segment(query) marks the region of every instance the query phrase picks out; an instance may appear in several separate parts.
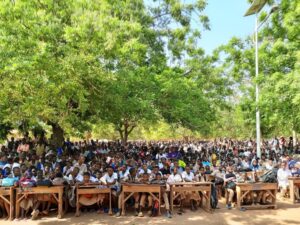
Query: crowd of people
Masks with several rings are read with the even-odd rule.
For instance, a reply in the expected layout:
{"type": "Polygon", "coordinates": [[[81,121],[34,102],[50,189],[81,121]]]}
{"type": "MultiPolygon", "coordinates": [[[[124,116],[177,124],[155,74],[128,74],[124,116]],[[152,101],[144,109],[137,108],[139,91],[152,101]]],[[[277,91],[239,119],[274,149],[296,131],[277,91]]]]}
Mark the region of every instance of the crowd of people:
{"type": "MultiPolygon", "coordinates": [[[[71,200],[72,186],[77,183],[84,184],[96,183],[112,189],[113,199],[113,206],[116,216],[121,216],[122,182],[152,184],[160,184],[164,187],[162,191],[163,203],[166,209],[166,216],[171,218],[173,212],[170,211],[169,196],[169,184],[179,182],[187,182],[204,181],[206,173],[215,177],[214,182],[223,187],[226,195],[226,208],[231,209],[235,191],[235,182],[246,182],[251,179],[243,174],[248,171],[271,171],[277,168],[276,173],[281,195],[284,199],[288,194],[288,176],[300,176],[300,159],[298,155],[300,151],[298,143],[293,143],[292,137],[287,140],[283,137],[263,141],[261,147],[261,158],[256,157],[256,144],[254,140],[238,141],[227,138],[217,139],[210,141],[135,141],[124,144],[120,141],[103,141],[97,140],[71,141],[67,138],[61,147],[52,147],[45,138],[31,138],[26,134],[24,138],[16,140],[12,138],[1,146],[0,157],[0,186],[14,185],[22,187],[60,185],[70,186],[67,190],[69,209],[73,207],[71,200]]],[[[30,212],[33,220],[39,216],[48,215],[52,202],[49,196],[40,195],[36,197],[29,197],[21,201],[22,217],[26,218],[30,212]]],[[[134,209],[135,216],[142,216],[146,213],[152,216],[155,202],[151,195],[144,193],[135,193],[129,202],[134,209]]],[[[79,200],[82,210],[90,210],[95,209],[99,212],[107,210],[106,198],[104,194],[82,196],[79,200]]],[[[184,213],[184,202],[188,202],[192,210],[197,210],[202,195],[196,192],[188,192],[179,196],[179,207],[178,214],[184,213]]],[[[268,194],[262,192],[257,194],[255,199],[248,199],[257,203],[268,204],[268,194]]],[[[3,216],[7,215],[9,211],[6,203],[0,200],[0,211],[3,216]]],[[[299,188],[294,192],[299,202],[299,188]]]]}

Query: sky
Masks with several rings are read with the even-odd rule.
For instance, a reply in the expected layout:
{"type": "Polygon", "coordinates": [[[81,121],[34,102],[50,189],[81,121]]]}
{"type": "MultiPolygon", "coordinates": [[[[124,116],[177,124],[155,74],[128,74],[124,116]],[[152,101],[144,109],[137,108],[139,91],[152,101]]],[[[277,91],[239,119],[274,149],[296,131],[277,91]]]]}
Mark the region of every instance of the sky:
{"type": "Polygon", "coordinates": [[[221,45],[226,43],[234,36],[241,37],[245,37],[250,34],[254,33],[255,21],[255,16],[251,16],[245,17],[243,16],[249,7],[250,6],[247,2],[247,0],[207,0],[208,4],[204,12],[209,18],[211,31],[202,31],[202,38],[199,43],[200,46],[205,49],[205,53],[209,54],[216,48],[221,45]]]}

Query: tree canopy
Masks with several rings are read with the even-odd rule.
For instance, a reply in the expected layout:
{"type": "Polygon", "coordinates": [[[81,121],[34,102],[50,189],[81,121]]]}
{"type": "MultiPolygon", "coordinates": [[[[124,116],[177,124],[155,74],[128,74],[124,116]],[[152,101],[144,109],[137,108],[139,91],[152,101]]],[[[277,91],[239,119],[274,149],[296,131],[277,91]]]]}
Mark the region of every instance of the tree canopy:
{"type": "MultiPolygon", "coordinates": [[[[208,1],[202,0],[183,1],[179,0],[46,0],[2,0],[0,6],[0,136],[4,139],[10,130],[17,129],[25,131],[52,128],[52,144],[60,147],[65,136],[81,136],[105,125],[116,132],[125,143],[135,129],[141,131],[143,126],[147,127],[151,124],[161,124],[161,130],[171,131],[164,126],[179,127],[205,136],[251,136],[254,129],[255,108],[253,84],[258,81],[262,89],[259,106],[262,114],[262,127],[263,135],[269,135],[277,132],[293,130],[299,132],[300,116],[299,40],[299,3],[295,0],[282,0],[278,11],[272,14],[271,19],[259,33],[260,46],[259,50],[260,70],[259,79],[254,78],[254,47],[250,37],[243,39],[234,37],[225,45],[219,47],[211,55],[207,55],[198,45],[202,32],[209,30],[209,18],[203,13],[208,1]]],[[[261,21],[267,16],[264,11],[261,15],[261,21]]],[[[275,1],[267,1],[271,6],[275,1]]]]}

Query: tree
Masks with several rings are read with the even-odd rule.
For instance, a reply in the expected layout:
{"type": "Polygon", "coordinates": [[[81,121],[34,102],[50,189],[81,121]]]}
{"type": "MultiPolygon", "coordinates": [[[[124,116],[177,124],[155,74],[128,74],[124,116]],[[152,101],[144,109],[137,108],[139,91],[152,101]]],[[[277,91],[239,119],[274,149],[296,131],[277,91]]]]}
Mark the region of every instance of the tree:
{"type": "MultiPolygon", "coordinates": [[[[220,47],[217,51],[222,57],[223,62],[221,67],[225,73],[234,78],[236,94],[239,96],[239,103],[244,113],[244,117],[250,127],[254,128],[255,120],[255,98],[253,84],[258,81],[261,90],[259,102],[259,106],[261,114],[261,128],[263,136],[269,136],[274,133],[280,134],[284,134],[288,133],[292,130],[299,132],[299,100],[297,88],[299,90],[299,42],[296,41],[299,34],[299,19],[298,21],[300,6],[297,0],[282,0],[279,6],[279,10],[272,14],[270,22],[259,32],[259,40],[260,44],[259,51],[259,78],[255,79],[254,62],[254,47],[251,41],[252,37],[248,37],[244,40],[236,38],[232,38],[228,44],[220,47]]],[[[259,20],[263,20],[266,16],[266,12],[262,12],[259,20]]],[[[274,1],[269,1],[269,5],[272,5],[274,1]]]]}
{"type": "Polygon", "coordinates": [[[1,48],[0,59],[0,104],[3,122],[11,124],[16,129],[20,123],[26,123],[30,129],[40,124],[46,124],[52,127],[52,145],[61,146],[66,132],[71,135],[80,135],[92,129],[92,125],[102,121],[113,124],[120,134],[122,141],[126,142],[130,133],[139,123],[163,120],[199,131],[208,131],[207,123],[215,118],[212,106],[215,94],[211,95],[215,91],[212,83],[221,82],[216,74],[211,77],[213,82],[205,82],[204,76],[200,79],[195,71],[192,78],[183,76],[191,68],[195,69],[197,56],[190,54],[192,47],[199,39],[201,26],[208,29],[208,17],[202,14],[207,2],[203,0],[197,0],[186,3],[179,0],[146,1],[140,0],[125,1],[101,0],[35,0],[13,1],[5,0],[0,2],[0,44],[1,48]],[[199,26],[196,30],[191,23],[192,19],[197,20],[199,26]],[[184,63],[186,59],[194,58],[194,63],[184,63]]]}

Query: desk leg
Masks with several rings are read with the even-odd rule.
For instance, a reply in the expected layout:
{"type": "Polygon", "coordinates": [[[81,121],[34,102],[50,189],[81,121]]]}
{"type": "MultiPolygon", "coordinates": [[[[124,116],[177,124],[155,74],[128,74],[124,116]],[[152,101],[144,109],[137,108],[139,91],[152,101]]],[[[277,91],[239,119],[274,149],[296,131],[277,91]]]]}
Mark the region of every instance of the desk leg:
{"type": "Polygon", "coordinates": [[[112,206],[110,205],[112,205],[111,201],[112,203],[112,193],[110,190],[109,195],[109,215],[112,215],[112,206]]]}
{"type": "Polygon", "coordinates": [[[207,194],[207,199],[206,208],[208,212],[211,212],[211,191],[208,191],[207,194]]]}
{"type": "Polygon", "coordinates": [[[63,190],[61,189],[58,194],[58,201],[59,199],[58,206],[58,219],[61,219],[63,215],[63,190]]]}
{"type": "Polygon", "coordinates": [[[10,196],[10,212],[9,219],[12,220],[13,220],[14,214],[14,191],[11,187],[10,196]]]}
{"type": "Polygon", "coordinates": [[[16,217],[18,220],[20,213],[20,200],[19,202],[20,195],[18,194],[16,194],[16,217]]]}
{"type": "Polygon", "coordinates": [[[237,208],[240,209],[241,207],[241,199],[242,201],[241,196],[241,190],[239,186],[236,186],[237,196],[237,208]]]}
{"type": "Polygon", "coordinates": [[[80,206],[79,199],[80,195],[78,194],[78,190],[77,188],[76,199],[76,211],[75,216],[78,217],[80,216],[80,206]]]}
{"type": "Polygon", "coordinates": [[[277,189],[273,190],[273,192],[274,197],[273,201],[272,201],[275,206],[274,205],[274,209],[277,209],[277,201],[276,203],[277,199],[276,201],[277,195],[277,189]]]}
{"type": "Polygon", "coordinates": [[[125,216],[125,201],[124,203],[125,199],[125,192],[123,192],[122,195],[121,199],[122,197],[122,202],[121,200],[122,204],[122,216],[125,216]]]}
{"type": "Polygon", "coordinates": [[[173,200],[174,202],[173,196],[174,198],[173,194],[174,194],[172,190],[172,189],[171,187],[170,194],[170,198],[171,210],[172,214],[173,212],[173,200]]]}
{"type": "Polygon", "coordinates": [[[292,203],[295,203],[295,195],[294,188],[294,184],[293,180],[289,180],[289,185],[290,195],[290,199],[292,203]]]}
{"type": "Polygon", "coordinates": [[[161,215],[161,190],[159,193],[159,213],[158,213],[160,217],[161,215]]]}

